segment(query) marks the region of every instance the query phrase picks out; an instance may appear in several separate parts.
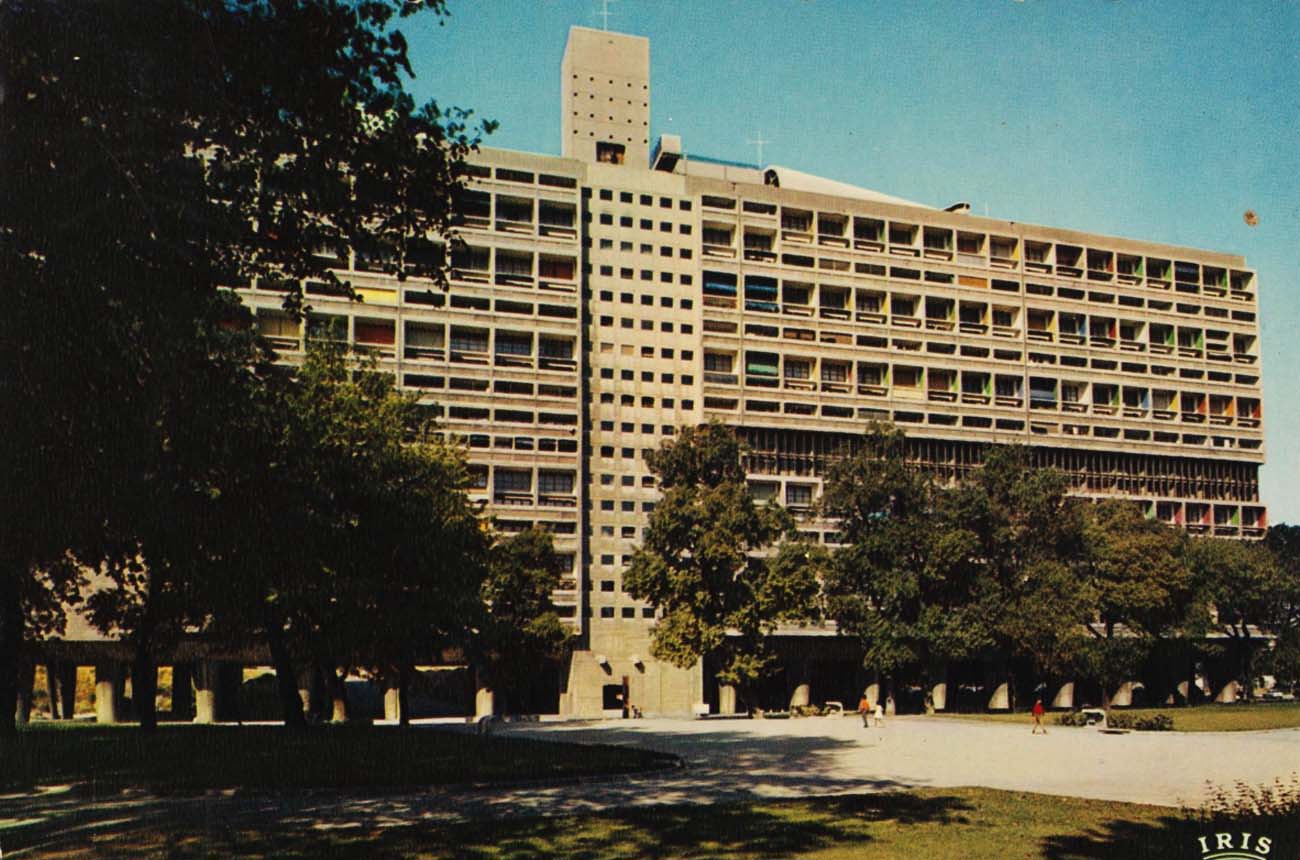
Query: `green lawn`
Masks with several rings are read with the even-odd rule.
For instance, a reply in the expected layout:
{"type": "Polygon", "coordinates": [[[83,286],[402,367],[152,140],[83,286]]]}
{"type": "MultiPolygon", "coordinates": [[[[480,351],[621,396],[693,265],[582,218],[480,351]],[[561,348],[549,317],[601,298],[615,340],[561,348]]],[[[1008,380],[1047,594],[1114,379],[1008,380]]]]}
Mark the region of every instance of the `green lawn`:
{"type": "Polygon", "coordinates": [[[97,791],[136,786],[160,792],[189,791],[231,787],[250,789],[351,788],[401,788],[453,783],[510,781],[638,771],[668,763],[671,759],[649,751],[470,735],[427,728],[402,729],[388,726],[319,726],[299,735],[275,726],[163,726],[151,737],[130,726],[101,726],[66,724],[33,724],[0,750],[0,790],[78,781],[97,791]]]}
{"type": "MultiPolygon", "coordinates": [[[[1199,732],[1214,731],[1245,731],[1290,728],[1300,727],[1300,702],[1279,702],[1223,705],[1210,704],[1187,708],[1160,708],[1116,709],[1137,716],[1162,713],[1173,717],[1175,731],[1199,732]]],[[[1001,722],[1011,722],[1031,725],[1032,717],[1027,713],[997,713],[991,714],[971,713],[967,714],[943,714],[943,718],[974,719],[1001,722]]],[[[1055,715],[1049,713],[1044,720],[1049,727],[1055,725],[1055,715]]]]}
{"type": "MultiPolygon", "coordinates": [[[[935,790],[904,793],[717,805],[632,808],[597,814],[454,824],[424,823],[386,827],[369,824],[353,829],[332,829],[299,819],[288,825],[235,827],[177,823],[96,836],[76,848],[37,856],[115,860],[130,858],[285,858],[289,860],[400,860],[668,860],[672,858],[867,860],[922,858],[1089,860],[1171,860],[1195,854],[1194,840],[1205,828],[1170,809],[980,789],[935,790]]],[[[1268,826],[1279,838],[1296,830],[1268,826]]]]}

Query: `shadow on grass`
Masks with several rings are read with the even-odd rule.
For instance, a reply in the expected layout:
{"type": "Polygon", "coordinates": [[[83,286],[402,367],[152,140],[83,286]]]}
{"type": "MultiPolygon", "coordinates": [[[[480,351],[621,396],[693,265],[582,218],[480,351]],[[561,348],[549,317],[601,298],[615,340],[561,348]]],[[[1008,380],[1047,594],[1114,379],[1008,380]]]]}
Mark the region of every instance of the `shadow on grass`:
{"type": "Polygon", "coordinates": [[[1212,834],[1229,833],[1238,841],[1245,832],[1254,838],[1265,836],[1270,837],[1274,856],[1283,848],[1282,856],[1288,856],[1300,842],[1300,815],[1293,815],[1202,818],[1189,813],[1173,813],[1150,820],[1138,821],[1117,819],[1076,834],[1052,836],[1042,841],[1042,854],[1048,860],[1198,860],[1202,855],[1198,837],[1206,836],[1211,847],[1215,845],[1212,834]]]}
{"type": "Polygon", "coordinates": [[[31,789],[41,785],[75,783],[96,794],[137,787],[157,793],[185,793],[224,788],[273,791],[319,788],[408,788],[471,782],[489,783],[615,773],[633,773],[664,766],[665,757],[639,750],[542,742],[518,737],[482,738],[460,732],[378,726],[322,726],[296,733],[277,726],[166,726],[149,736],[130,726],[92,726],[31,728],[5,744],[0,791],[31,789]]]}
{"type": "Polygon", "coordinates": [[[315,860],[319,858],[457,858],[461,860],[666,860],[679,857],[778,858],[835,848],[852,849],[872,842],[871,828],[883,822],[905,825],[964,823],[969,805],[959,797],[882,794],[756,804],[651,807],[593,814],[576,819],[568,817],[332,829],[308,826],[249,829],[170,827],[97,838],[87,856],[115,860],[140,857],[165,857],[177,860],[210,856],[269,857],[315,860]]]}
{"type": "Polygon", "coordinates": [[[1147,821],[1114,820],[1079,833],[1052,836],[1042,840],[1042,856],[1048,860],[1178,860],[1200,856],[1196,838],[1206,832],[1195,822],[1174,813],[1147,821]]]}

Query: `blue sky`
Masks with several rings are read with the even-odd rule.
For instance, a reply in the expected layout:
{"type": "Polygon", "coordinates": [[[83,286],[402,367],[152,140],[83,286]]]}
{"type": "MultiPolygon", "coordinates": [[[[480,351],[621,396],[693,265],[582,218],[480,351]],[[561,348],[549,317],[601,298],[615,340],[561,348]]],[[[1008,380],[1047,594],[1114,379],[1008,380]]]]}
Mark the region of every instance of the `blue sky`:
{"type": "MultiPolygon", "coordinates": [[[[1273,522],[1300,522],[1300,447],[1290,440],[1300,421],[1300,90],[1300,0],[1261,2],[994,0],[889,3],[812,0],[611,0],[610,29],[650,38],[652,134],[679,133],[688,152],[753,162],[756,131],[766,139],[765,160],[934,205],[969,200],[977,214],[1243,254],[1260,275],[1267,464],[1262,473],[1262,494],[1273,522]],[[1241,216],[1249,208],[1259,213],[1259,226],[1248,227],[1241,216]]],[[[600,26],[600,0],[454,0],[444,27],[426,15],[405,20],[419,97],[468,108],[501,123],[488,144],[513,149],[557,154],[560,140],[559,67],[569,25],[600,26]]]]}

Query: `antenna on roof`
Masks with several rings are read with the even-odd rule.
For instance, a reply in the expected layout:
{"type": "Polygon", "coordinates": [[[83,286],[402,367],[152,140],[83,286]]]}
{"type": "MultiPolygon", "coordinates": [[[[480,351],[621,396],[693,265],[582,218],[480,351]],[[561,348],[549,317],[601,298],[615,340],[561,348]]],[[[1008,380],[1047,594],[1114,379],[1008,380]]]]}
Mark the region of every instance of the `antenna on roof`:
{"type": "Polygon", "coordinates": [[[609,27],[610,7],[610,2],[616,2],[616,0],[600,0],[602,9],[597,14],[603,18],[602,29],[608,31],[609,27]]]}
{"type": "Polygon", "coordinates": [[[762,131],[755,131],[755,138],[746,140],[747,145],[755,145],[757,150],[757,158],[758,166],[762,168],[763,162],[763,145],[773,142],[762,138],[762,131]]]}

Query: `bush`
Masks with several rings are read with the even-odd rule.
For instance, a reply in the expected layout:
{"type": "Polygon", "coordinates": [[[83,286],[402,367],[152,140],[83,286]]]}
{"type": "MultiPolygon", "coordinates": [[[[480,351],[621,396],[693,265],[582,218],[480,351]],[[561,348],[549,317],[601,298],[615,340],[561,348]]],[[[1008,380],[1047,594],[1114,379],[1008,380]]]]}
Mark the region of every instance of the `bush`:
{"type": "Polygon", "coordinates": [[[1062,726],[1073,726],[1082,727],[1088,724],[1085,715],[1081,712],[1065,712],[1057,715],[1055,719],[1056,724],[1062,726]]]}
{"type": "Polygon", "coordinates": [[[1134,728],[1139,731],[1172,731],[1174,728],[1174,720],[1168,715],[1161,713],[1153,715],[1137,718],[1134,722],[1134,728]]]}
{"type": "Polygon", "coordinates": [[[1107,713],[1106,727],[1110,728],[1143,731],[1171,731],[1174,727],[1173,719],[1167,715],[1160,713],[1148,716],[1141,716],[1122,712],[1111,711],[1107,713]]]}

